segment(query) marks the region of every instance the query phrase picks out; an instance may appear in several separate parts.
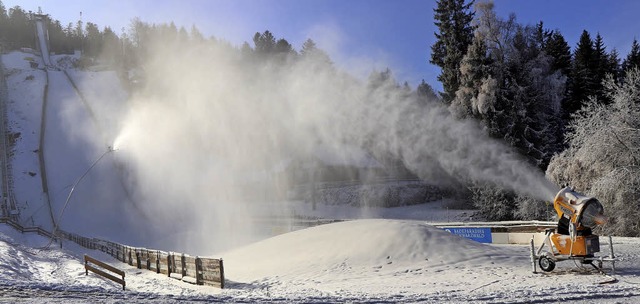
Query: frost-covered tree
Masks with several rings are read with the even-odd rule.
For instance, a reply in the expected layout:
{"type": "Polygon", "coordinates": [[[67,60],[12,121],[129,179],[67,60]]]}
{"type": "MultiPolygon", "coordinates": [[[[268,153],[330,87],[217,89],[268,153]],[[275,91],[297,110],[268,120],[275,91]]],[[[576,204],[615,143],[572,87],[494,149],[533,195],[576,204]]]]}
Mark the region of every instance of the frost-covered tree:
{"type": "Polygon", "coordinates": [[[512,220],[515,218],[515,212],[516,206],[515,196],[512,192],[506,191],[494,185],[482,184],[477,184],[470,187],[471,193],[471,199],[475,207],[479,210],[481,215],[487,220],[495,221],[512,220]]]}
{"type": "MultiPolygon", "coordinates": [[[[548,55],[545,51],[547,41],[552,32],[544,30],[541,23],[535,26],[524,26],[517,23],[513,14],[507,19],[498,18],[493,9],[493,3],[478,3],[476,10],[479,16],[476,20],[477,27],[473,42],[463,60],[460,68],[461,76],[461,85],[449,109],[458,117],[479,119],[490,135],[504,140],[519,151],[533,164],[544,170],[552,156],[561,150],[563,124],[561,120],[561,101],[566,97],[565,88],[566,77],[563,73],[561,61],[556,59],[563,57],[561,39],[556,36],[558,58],[548,55]]],[[[540,219],[546,218],[545,208],[540,209],[532,199],[521,197],[491,185],[475,185],[470,187],[473,201],[489,219],[535,218],[540,219]],[[522,209],[516,207],[523,203],[522,209]]]]}
{"type": "Polygon", "coordinates": [[[566,79],[561,72],[552,68],[553,58],[543,51],[544,41],[540,28],[529,26],[523,26],[515,22],[515,15],[506,20],[497,17],[493,9],[493,3],[479,3],[476,7],[478,13],[477,28],[473,42],[463,60],[460,69],[462,83],[450,108],[458,117],[471,117],[481,120],[491,135],[503,139],[526,155],[530,161],[544,170],[552,155],[560,150],[562,125],[560,121],[561,113],[560,103],[564,97],[566,79]]]}
{"type": "Polygon", "coordinates": [[[482,120],[486,118],[491,106],[495,101],[496,83],[495,79],[491,77],[491,59],[487,54],[487,49],[485,41],[479,32],[475,34],[474,39],[462,61],[460,67],[461,74],[460,79],[461,84],[456,94],[456,98],[452,100],[450,107],[451,112],[459,118],[473,117],[482,120]]]}
{"type": "Polygon", "coordinates": [[[570,126],[570,131],[567,136],[569,148],[553,158],[547,171],[547,175],[558,184],[569,184],[577,190],[597,197],[603,204],[610,220],[604,227],[606,231],[617,235],[640,236],[640,71],[635,68],[629,71],[621,84],[617,84],[610,78],[605,84],[605,94],[613,103],[605,104],[595,98],[590,99],[586,106],[578,112],[570,126]]]}

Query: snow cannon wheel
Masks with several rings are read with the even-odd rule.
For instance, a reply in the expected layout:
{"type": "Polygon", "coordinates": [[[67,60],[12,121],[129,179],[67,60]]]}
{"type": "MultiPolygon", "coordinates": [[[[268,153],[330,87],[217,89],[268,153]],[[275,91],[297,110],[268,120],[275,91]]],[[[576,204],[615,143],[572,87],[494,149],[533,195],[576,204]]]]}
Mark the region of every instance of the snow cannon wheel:
{"type": "Polygon", "coordinates": [[[540,267],[543,271],[548,272],[552,271],[555,267],[556,264],[555,261],[550,258],[546,256],[541,256],[539,259],[538,263],[540,267]]]}

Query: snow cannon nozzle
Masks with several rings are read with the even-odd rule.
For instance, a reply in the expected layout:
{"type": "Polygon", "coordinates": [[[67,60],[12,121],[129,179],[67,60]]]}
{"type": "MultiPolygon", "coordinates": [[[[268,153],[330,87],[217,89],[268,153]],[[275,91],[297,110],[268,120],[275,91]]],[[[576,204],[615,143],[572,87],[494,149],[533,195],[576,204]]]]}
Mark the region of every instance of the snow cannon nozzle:
{"type": "Polygon", "coordinates": [[[604,213],[604,209],[601,203],[596,198],[590,197],[575,191],[570,187],[565,187],[559,191],[554,200],[554,207],[559,219],[565,218],[565,219],[574,224],[579,228],[588,229],[595,228],[596,226],[605,224],[608,220],[604,213]]]}

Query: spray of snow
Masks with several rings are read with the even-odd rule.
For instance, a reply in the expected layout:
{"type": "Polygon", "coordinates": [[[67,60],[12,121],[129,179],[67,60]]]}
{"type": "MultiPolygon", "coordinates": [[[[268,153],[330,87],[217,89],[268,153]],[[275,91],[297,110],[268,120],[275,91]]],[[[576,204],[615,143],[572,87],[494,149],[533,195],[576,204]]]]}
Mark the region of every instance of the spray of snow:
{"type": "Polygon", "coordinates": [[[144,87],[130,102],[130,107],[117,125],[121,127],[113,145],[130,173],[129,182],[139,205],[149,217],[166,227],[167,242],[198,252],[211,252],[246,242],[252,230],[249,219],[259,215],[256,210],[279,208],[253,208],[258,204],[280,201],[289,186],[280,167],[293,159],[302,158],[321,145],[340,151],[345,145],[363,147],[376,153],[398,157],[418,176],[435,184],[448,185],[461,180],[472,180],[489,182],[545,200],[551,199],[557,190],[540,171],[524,162],[513,150],[499,142],[488,138],[476,123],[456,121],[440,104],[419,104],[392,82],[384,82],[374,88],[310,55],[295,60],[279,57],[268,60],[244,58],[240,51],[223,43],[207,43],[179,52],[167,45],[152,47],[155,51],[146,59],[144,87]]]}

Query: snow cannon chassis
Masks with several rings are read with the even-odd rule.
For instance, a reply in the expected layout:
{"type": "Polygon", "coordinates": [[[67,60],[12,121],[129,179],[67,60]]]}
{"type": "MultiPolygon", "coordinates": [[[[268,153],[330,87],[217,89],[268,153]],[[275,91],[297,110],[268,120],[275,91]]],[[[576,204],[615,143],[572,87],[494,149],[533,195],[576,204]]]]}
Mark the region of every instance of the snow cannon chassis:
{"type": "MultiPolygon", "coordinates": [[[[530,247],[531,261],[533,273],[537,273],[537,265],[545,272],[550,272],[554,270],[557,262],[569,260],[578,261],[582,264],[587,264],[591,265],[600,272],[603,273],[603,262],[611,262],[612,275],[615,274],[615,262],[619,260],[615,256],[613,249],[613,245],[611,236],[608,237],[610,254],[609,256],[596,256],[592,253],[599,252],[599,243],[598,236],[592,235],[588,238],[581,240],[586,243],[587,252],[582,252],[566,254],[561,254],[553,245],[551,240],[555,233],[555,229],[547,229],[545,232],[545,239],[538,249],[536,250],[533,237],[530,241],[530,247]],[[550,250],[543,251],[545,244],[550,250]]],[[[575,241],[580,243],[580,240],[575,241]]]]}
{"type": "Polygon", "coordinates": [[[545,239],[536,251],[533,237],[530,242],[530,252],[533,271],[535,274],[537,270],[536,263],[545,273],[553,270],[557,262],[568,260],[578,261],[582,264],[592,265],[599,272],[603,273],[603,262],[612,262],[612,273],[615,273],[615,258],[611,236],[609,236],[609,247],[610,255],[606,257],[596,257],[594,254],[600,251],[599,236],[592,233],[592,229],[606,222],[603,206],[598,200],[592,197],[588,197],[574,191],[568,186],[559,191],[554,200],[554,208],[558,216],[557,228],[545,229],[545,239]],[[543,252],[547,245],[547,250],[543,252]]]}

